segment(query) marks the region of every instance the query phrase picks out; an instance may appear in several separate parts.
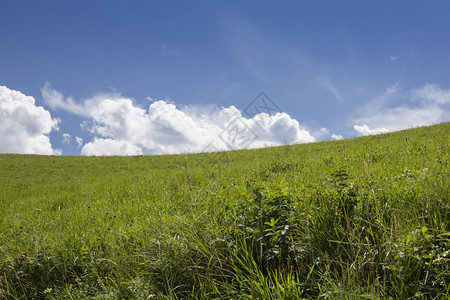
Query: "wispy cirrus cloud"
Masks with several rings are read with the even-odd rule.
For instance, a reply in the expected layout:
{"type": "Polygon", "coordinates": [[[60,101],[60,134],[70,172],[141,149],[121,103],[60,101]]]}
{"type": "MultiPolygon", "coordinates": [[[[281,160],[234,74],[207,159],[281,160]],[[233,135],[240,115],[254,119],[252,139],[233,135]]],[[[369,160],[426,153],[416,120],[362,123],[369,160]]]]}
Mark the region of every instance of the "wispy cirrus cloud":
{"type": "Polygon", "coordinates": [[[434,84],[425,84],[423,87],[415,89],[410,93],[412,100],[423,102],[427,102],[436,105],[446,105],[450,104],[450,89],[441,89],[438,85],[434,84]]]}
{"type": "Polygon", "coordinates": [[[112,93],[106,94],[100,93],[93,97],[85,100],[81,102],[75,100],[70,96],[64,96],[62,92],[52,89],[50,82],[46,82],[44,86],[41,89],[41,93],[44,101],[48,106],[54,110],[61,110],[69,112],[86,118],[90,116],[91,110],[106,97],[120,97],[120,94],[116,94],[112,93]]]}
{"type": "Polygon", "coordinates": [[[414,127],[434,124],[450,120],[450,90],[441,88],[435,84],[425,84],[424,86],[405,92],[401,92],[396,85],[387,89],[385,93],[376,98],[355,112],[351,120],[355,125],[353,127],[356,132],[363,135],[382,133],[414,127]]]}
{"type": "Polygon", "coordinates": [[[337,90],[336,84],[331,81],[332,80],[327,77],[323,76],[317,76],[314,78],[318,81],[319,85],[333,95],[337,100],[341,100],[341,96],[339,94],[337,90]]]}

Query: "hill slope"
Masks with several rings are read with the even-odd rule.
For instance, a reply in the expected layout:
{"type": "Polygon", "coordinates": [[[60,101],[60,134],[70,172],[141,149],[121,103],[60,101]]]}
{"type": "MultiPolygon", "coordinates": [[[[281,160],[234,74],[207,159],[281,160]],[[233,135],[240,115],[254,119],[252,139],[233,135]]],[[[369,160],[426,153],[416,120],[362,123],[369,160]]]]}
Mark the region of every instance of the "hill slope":
{"type": "Polygon", "coordinates": [[[0,154],[0,299],[100,298],[104,299],[185,298],[244,298],[277,299],[366,297],[371,298],[444,298],[450,296],[449,243],[450,236],[449,165],[449,123],[374,136],[337,141],[221,153],[163,156],[113,157],[59,157],[0,154]]]}

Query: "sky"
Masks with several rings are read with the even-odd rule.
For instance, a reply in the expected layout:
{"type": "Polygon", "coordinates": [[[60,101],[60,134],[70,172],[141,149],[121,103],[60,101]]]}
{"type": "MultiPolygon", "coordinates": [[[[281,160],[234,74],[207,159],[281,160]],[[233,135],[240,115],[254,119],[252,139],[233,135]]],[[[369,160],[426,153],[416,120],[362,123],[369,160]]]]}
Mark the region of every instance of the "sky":
{"type": "Polygon", "coordinates": [[[59,155],[146,155],[207,152],[314,142],[355,137],[450,121],[450,1],[265,1],[171,1],[60,0],[48,1],[0,0],[0,153],[17,153],[59,155]]]}

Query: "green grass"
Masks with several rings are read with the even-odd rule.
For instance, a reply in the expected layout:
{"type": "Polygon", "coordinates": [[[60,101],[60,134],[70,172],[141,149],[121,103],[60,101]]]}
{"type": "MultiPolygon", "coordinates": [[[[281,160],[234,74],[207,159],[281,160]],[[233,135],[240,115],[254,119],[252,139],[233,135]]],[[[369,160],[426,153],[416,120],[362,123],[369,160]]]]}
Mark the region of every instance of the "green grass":
{"type": "Polygon", "coordinates": [[[162,156],[115,157],[62,157],[0,154],[0,299],[335,299],[447,299],[450,295],[450,257],[449,140],[450,122],[438,125],[373,136],[337,141],[221,153],[162,156]]]}

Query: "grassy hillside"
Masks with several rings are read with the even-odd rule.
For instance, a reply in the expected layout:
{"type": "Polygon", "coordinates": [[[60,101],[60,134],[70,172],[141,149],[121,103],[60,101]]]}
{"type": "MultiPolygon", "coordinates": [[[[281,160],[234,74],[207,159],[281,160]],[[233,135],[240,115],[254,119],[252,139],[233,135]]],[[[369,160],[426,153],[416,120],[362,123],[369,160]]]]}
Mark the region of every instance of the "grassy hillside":
{"type": "Polygon", "coordinates": [[[450,258],[449,139],[450,123],[386,134],[346,140],[221,153],[163,156],[114,157],[57,157],[22,155],[0,155],[0,299],[249,299],[337,299],[341,298],[446,299],[450,296],[450,258]]]}

